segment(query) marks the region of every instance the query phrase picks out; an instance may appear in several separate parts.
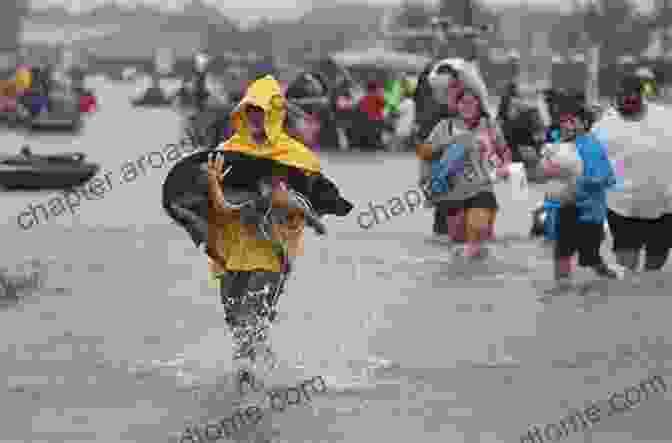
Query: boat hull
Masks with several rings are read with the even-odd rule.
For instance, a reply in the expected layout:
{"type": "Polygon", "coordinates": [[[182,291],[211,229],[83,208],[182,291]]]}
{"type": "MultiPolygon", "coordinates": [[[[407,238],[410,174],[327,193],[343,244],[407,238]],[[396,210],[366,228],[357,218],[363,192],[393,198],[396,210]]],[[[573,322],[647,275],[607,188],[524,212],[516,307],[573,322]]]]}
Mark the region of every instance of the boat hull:
{"type": "Polygon", "coordinates": [[[20,167],[9,165],[0,165],[0,185],[6,189],[15,190],[67,189],[83,185],[93,178],[99,172],[100,168],[97,164],[83,164],[75,166],[69,167],[65,165],[61,167],[20,167]]]}

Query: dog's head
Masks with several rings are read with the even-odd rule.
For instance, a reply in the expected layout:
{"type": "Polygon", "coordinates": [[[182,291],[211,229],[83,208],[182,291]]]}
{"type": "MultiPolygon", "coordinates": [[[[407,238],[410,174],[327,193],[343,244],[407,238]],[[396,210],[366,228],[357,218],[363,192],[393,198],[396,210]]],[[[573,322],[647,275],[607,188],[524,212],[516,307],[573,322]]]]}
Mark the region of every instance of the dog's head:
{"type": "Polygon", "coordinates": [[[322,180],[315,180],[312,191],[312,200],[314,204],[316,212],[320,215],[331,213],[341,217],[348,215],[354,206],[340,195],[338,188],[329,180],[326,179],[322,180]]]}

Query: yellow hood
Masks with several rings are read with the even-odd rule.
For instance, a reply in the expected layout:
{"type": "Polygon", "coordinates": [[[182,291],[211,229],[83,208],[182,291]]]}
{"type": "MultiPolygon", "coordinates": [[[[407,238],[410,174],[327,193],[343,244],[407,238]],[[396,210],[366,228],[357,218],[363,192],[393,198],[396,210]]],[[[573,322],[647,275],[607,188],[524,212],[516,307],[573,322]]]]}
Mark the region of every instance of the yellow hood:
{"type": "Polygon", "coordinates": [[[273,76],[268,75],[250,84],[245,96],[235,108],[231,116],[231,124],[236,133],[221,145],[221,150],[232,151],[271,160],[312,173],[321,173],[319,158],[307,147],[299,141],[291,137],[285,132],[284,125],[287,114],[287,105],[279,83],[273,76]],[[255,105],[265,110],[265,128],[269,143],[265,146],[258,146],[253,139],[244,110],[247,105],[255,105]]]}

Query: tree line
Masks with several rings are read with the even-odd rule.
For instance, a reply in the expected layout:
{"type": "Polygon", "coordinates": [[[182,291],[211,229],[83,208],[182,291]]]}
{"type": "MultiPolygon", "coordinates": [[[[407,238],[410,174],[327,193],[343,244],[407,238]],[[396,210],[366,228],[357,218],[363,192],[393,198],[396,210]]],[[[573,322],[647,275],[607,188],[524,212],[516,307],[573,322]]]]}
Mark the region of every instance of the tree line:
{"type": "MultiPolygon", "coordinates": [[[[637,56],[646,50],[653,40],[654,31],[667,29],[672,26],[672,0],[656,0],[652,11],[645,12],[639,11],[636,0],[592,0],[586,3],[573,0],[573,6],[570,12],[548,12],[535,15],[528,20],[522,19],[513,22],[521,27],[516,42],[507,37],[507,30],[502,27],[506,15],[514,12],[512,8],[496,11],[491,9],[478,0],[471,0],[473,24],[495,25],[494,40],[503,47],[514,47],[524,53],[532,43],[530,36],[535,29],[549,29],[549,46],[555,53],[566,54],[580,50],[592,44],[598,44],[602,47],[601,56],[603,61],[610,62],[624,55],[637,56]],[[534,20],[543,21],[545,26],[539,26],[534,20]]],[[[409,28],[421,28],[429,25],[432,15],[450,16],[457,24],[464,24],[468,18],[465,13],[467,0],[440,0],[438,9],[432,8],[419,0],[404,0],[401,13],[398,17],[395,24],[400,27],[409,28]]],[[[672,48],[672,37],[663,31],[662,38],[662,46],[665,54],[672,48]]],[[[414,41],[402,42],[403,49],[415,51],[419,49],[414,41]]],[[[525,17],[524,6],[519,6],[518,17],[525,17]]]]}

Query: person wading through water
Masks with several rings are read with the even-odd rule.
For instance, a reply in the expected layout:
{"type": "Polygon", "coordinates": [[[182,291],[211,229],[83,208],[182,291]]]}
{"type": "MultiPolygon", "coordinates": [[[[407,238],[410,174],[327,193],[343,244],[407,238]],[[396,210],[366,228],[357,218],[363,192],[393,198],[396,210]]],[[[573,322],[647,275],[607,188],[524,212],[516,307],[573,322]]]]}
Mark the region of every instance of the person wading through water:
{"type": "MultiPolygon", "coordinates": [[[[415,150],[422,149],[426,145],[431,145],[431,135],[436,136],[439,131],[447,138],[465,131],[458,123],[457,112],[457,101],[464,89],[464,83],[460,80],[458,72],[454,66],[455,59],[446,59],[428,67],[421,77],[415,100],[420,112],[415,116],[419,126],[417,136],[419,141],[415,150]],[[419,103],[425,102],[424,106],[420,107],[419,103]],[[427,97],[421,96],[426,93],[427,97]]],[[[437,237],[447,236],[454,241],[458,240],[451,228],[458,223],[459,209],[451,208],[447,205],[432,201],[428,179],[431,175],[431,165],[430,161],[422,160],[419,155],[420,163],[420,173],[419,184],[425,193],[427,205],[434,208],[432,233],[437,237]]]]}
{"type": "Polygon", "coordinates": [[[494,238],[494,224],[498,207],[493,185],[496,180],[506,178],[510,175],[509,168],[511,162],[510,153],[501,133],[490,125],[492,121],[483,103],[487,102],[480,92],[467,86],[458,100],[458,114],[462,120],[465,131],[461,135],[441,136],[441,123],[430,137],[431,145],[421,146],[417,154],[422,160],[433,159],[432,172],[432,190],[437,201],[458,213],[461,222],[450,228],[450,235],[456,239],[464,239],[466,244],[462,254],[467,259],[483,257],[486,253],[482,243],[494,238]],[[440,186],[443,178],[446,186],[440,186]]]}
{"type": "Polygon", "coordinates": [[[561,142],[547,146],[539,167],[544,175],[558,179],[558,185],[551,189],[547,195],[548,199],[559,202],[557,229],[557,239],[554,246],[554,259],[556,288],[565,290],[571,287],[572,265],[572,256],[578,252],[579,257],[578,262],[579,266],[591,268],[599,277],[618,278],[618,274],[605,263],[600,254],[600,247],[605,238],[604,225],[606,218],[606,190],[615,184],[616,180],[604,146],[589,132],[594,121],[594,117],[581,100],[571,95],[558,99],[560,115],[561,142]]]}
{"type": "MultiPolygon", "coordinates": [[[[217,276],[221,300],[225,308],[227,325],[233,333],[234,345],[234,360],[247,360],[253,365],[258,361],[257,356],[264,355],[274,357],[267,342],[269,328],[274,319],[277,300],[283,292],[295,258],[303,254],[304,229],[307,224],[314,226],[319,215],[328,213],[344,216],[352,209],[352,205],[339,197],[336,187],[322,176],[319,158],[300,141],[289,136],[284,127],[287,114],[287,104],[278,82],[270,75],[252,83],[232,114],[232,126],[236,133],[216,149],[208,162],[208,240],[207,249],[210,273],[217,276]],[[258,218],[250,218],[243,208],[229,205],[232,182],[251,181],[250,188],[257,187],[255,168],[263,168],[269,164],[273,165],[272,171],[264,172],[269,180],[270,204],[267,210],[261,210],[263,220],[270,213],[270,227],[260,236],[258,218]],[[311,197],[302,197],[287,186],[305,179],[310,181],[312,191],[303,191],[311,197]],[[230,166],[225,157],[246,157],[230,166]],[[284,214],[276,218],[273,214],[278,212],[284,214]],[[317,218],[313,215],[314,207],[318,214],[317,218]]],[[[245,376],[246,369],[238,374],[245,376]]]]}
{"type": "Polygon", "coordinates": [[[465,252],[466,257],[477,256],[482,254],[481,242],[494,237],[494,214],[497,209],[496,198],[492,189],[492,183],[495,179],[508,177],[508,166],[511,161],[511,155],[500,130],[496,126],[494,115],[489,105],[489,96],[483,80],[475,67],[461,59],[448,59],[441,62],[428,77],[437,102],[445,105],[446,110],[457,114],[447,114],[435,126],[425,141],[416,147],[416,153],[421,162],[420,185],[429,195],[428,201],[435,206],[435,234],[441,236],[444,231],[452,241],[467,241],[465,252]],[[440,183],[443,179],[436,180],[436,174],[451,175],[450,181],[456,181],[459,185],[444,187],[435,185],[440,183]],[[475,220],[486,212],[488,216],[479,221],[475,220]],[[442,99],[439,95],[440,91],[445,95],[442,99]],[[487,229],[481,229],[482,225],[487,225],[487,229]]]}
{"type": "Polygon", "coordinates": [[[667,141],[670,140],[667,108],[647,101],[647,89],[655,90],[650,79],[637,73],[623,78],[615,98],[616,112],[604,118],[595,128],[599,137],[606,143],[610,158],[616,163],[618,172],[623,180],[608,193],[608,223],[613,239],[613,250],[620,265],[634,273],[640,268],[640,256],[644,248],[646,260],[643,267],[647,271],[660,270],[667,261],[672,243],[672,191],[669,168],[672,158],[667,141]]]}

